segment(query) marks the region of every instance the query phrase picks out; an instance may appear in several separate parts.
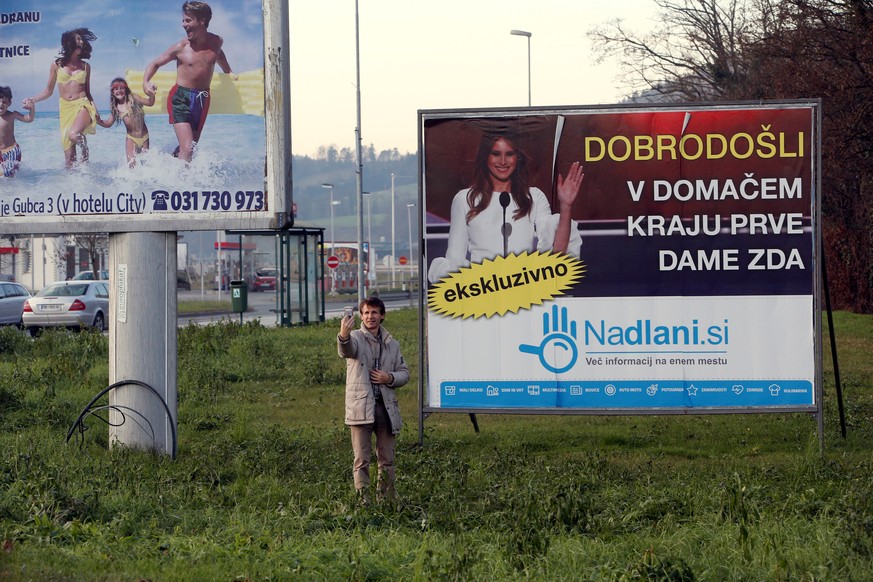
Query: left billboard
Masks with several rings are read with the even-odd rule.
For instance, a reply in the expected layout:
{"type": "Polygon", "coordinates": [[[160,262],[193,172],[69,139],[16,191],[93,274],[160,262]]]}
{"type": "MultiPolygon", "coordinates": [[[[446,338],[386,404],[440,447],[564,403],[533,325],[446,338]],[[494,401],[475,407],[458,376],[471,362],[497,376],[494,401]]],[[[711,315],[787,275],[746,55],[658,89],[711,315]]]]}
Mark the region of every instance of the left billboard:
{"type": "Polygon", "coordinates": [[[287,112],[288,91],[278,92],[279,100],[265,99],[264,86],[287,86],[287,66],[263,66],[277,55],[286,55],[287,26],[275,31],[276,10],[288,13],[279,0],[209,0],[203,3],[172,0],[108,3],[92,0],[69,4],[39,0],[4,1],[0,16],[0,77],[2,118],[0,130],[4,177],[0,178],[0,233],[162,231],[231,228],[280,228],[290,222],[290,174],[284,152],[291,148],[287,112]]]}

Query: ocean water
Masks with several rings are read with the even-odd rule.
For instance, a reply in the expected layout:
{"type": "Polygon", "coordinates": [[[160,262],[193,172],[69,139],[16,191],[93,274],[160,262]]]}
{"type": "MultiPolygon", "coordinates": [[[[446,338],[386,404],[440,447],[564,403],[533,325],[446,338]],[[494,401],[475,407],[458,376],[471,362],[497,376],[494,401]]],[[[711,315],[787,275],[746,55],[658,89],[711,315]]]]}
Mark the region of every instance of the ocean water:
{"type": "MultiPolygon", "coordinates": [[[[57,113],[41,113],[37,110],[36,119],[30,124],[17,122],[15,126],[16,139],[22,150],[21,168],[13,179],[0,179],[0,203],[17,198],[38,202],[64,195],[116,195],[121,192],[146,193],[156,190],[179,191],[185,190],[212,191],[264,190],[266,127],[263,117],[247,115],[210,115],[207,119],[193,161],[188,165],[171,155],[178,143],[166,114],[146,115],[146,122],[150,135],[150,150],[140,156],[138,164],[133,168],[128,167],[125,151],[126,132],[123,125],[114,125],[110,128],[96,127],[96,134],[87,136],[91,160],[68,170],[65,165],[57,113]]],[[[109,112],[100,112],[102,117],[109,118],[109,112]]]]}

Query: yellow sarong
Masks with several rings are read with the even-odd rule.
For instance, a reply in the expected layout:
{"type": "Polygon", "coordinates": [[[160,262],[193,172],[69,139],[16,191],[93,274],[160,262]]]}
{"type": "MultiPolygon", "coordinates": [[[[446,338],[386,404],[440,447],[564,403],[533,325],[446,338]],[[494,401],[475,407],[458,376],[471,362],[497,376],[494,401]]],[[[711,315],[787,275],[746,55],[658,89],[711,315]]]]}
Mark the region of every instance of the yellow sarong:
{"type": "Polygon", "coordinates": [[[80,110],[84,108],[90,114],[90,123],[82,130],[81,134],[95,134],[96,122],[96,109],[91,101],[84,97],[72,100],[59,99],[59,111],[61,138],[62,144],[64,151],[68,150],[75,145],[68,136],[69,130],[80,110]]]}

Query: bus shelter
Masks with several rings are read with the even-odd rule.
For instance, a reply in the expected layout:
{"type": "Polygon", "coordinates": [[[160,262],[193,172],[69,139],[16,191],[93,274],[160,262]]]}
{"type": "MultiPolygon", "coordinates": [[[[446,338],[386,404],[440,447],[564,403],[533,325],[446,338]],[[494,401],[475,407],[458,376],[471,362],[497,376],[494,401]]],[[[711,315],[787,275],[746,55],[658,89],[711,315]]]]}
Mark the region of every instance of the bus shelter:
{"type": "Polygon", "coordinates": [[[296,227],[282,230],[225,230],[228,239],[238,237],[239,256],[230,275],[246,283],[248,289],[252,291],[257,280],[264,276],[275,277],[276,324],[280,326],[304,325],[325,320],[325,291],[321,282],[324,278],[324,266],[321,253],[324,229],[319,227],[296,227]]]}

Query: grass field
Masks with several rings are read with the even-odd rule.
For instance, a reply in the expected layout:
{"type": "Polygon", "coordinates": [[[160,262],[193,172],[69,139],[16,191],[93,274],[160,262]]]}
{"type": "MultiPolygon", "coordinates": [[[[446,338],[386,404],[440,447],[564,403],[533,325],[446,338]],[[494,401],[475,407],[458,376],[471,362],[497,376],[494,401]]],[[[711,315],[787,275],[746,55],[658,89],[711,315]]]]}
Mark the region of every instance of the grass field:
{"type": "Polygon", "coordinates": [[[177,305],[177,313],[180,315],[203,314],[214,313],[226,313],[231,311],[231,302],[229,298],[223,301],[213,300],[191,300],[179,301],[177,305]]]}
{"type": "MultiPolygon", "coordinates": [[[[849,437],[840,438],[829,345],[825,346],[825,451],[820,453],[815,419],[807,414],[606,417],[478,415],[481,433],[475,434],[467,415],[440,413],[427,419],[424,447],[417,446],[417,368],[401,402],[405,423],[397,454],[399,504],[357,507],[351,488],[351,443],[342,421],[344,366],[334,347],[337,322],[289,329],[227,323],[179,329],[179,458],[107,447],[107,426],[92,417],[82,442],[63,443],[68,429],[86,403],[108,383],[107,337],[98,334],[50,331],[33,340],[10,328],[0,329],[0,580],[51,580],[872,580],[873,572],[873,317],[836,313],[836,325],[849,437]]],[[[387,325],[400,340],[409,363],[417,364],[417,311],[390,312],[387,325]]]]}

